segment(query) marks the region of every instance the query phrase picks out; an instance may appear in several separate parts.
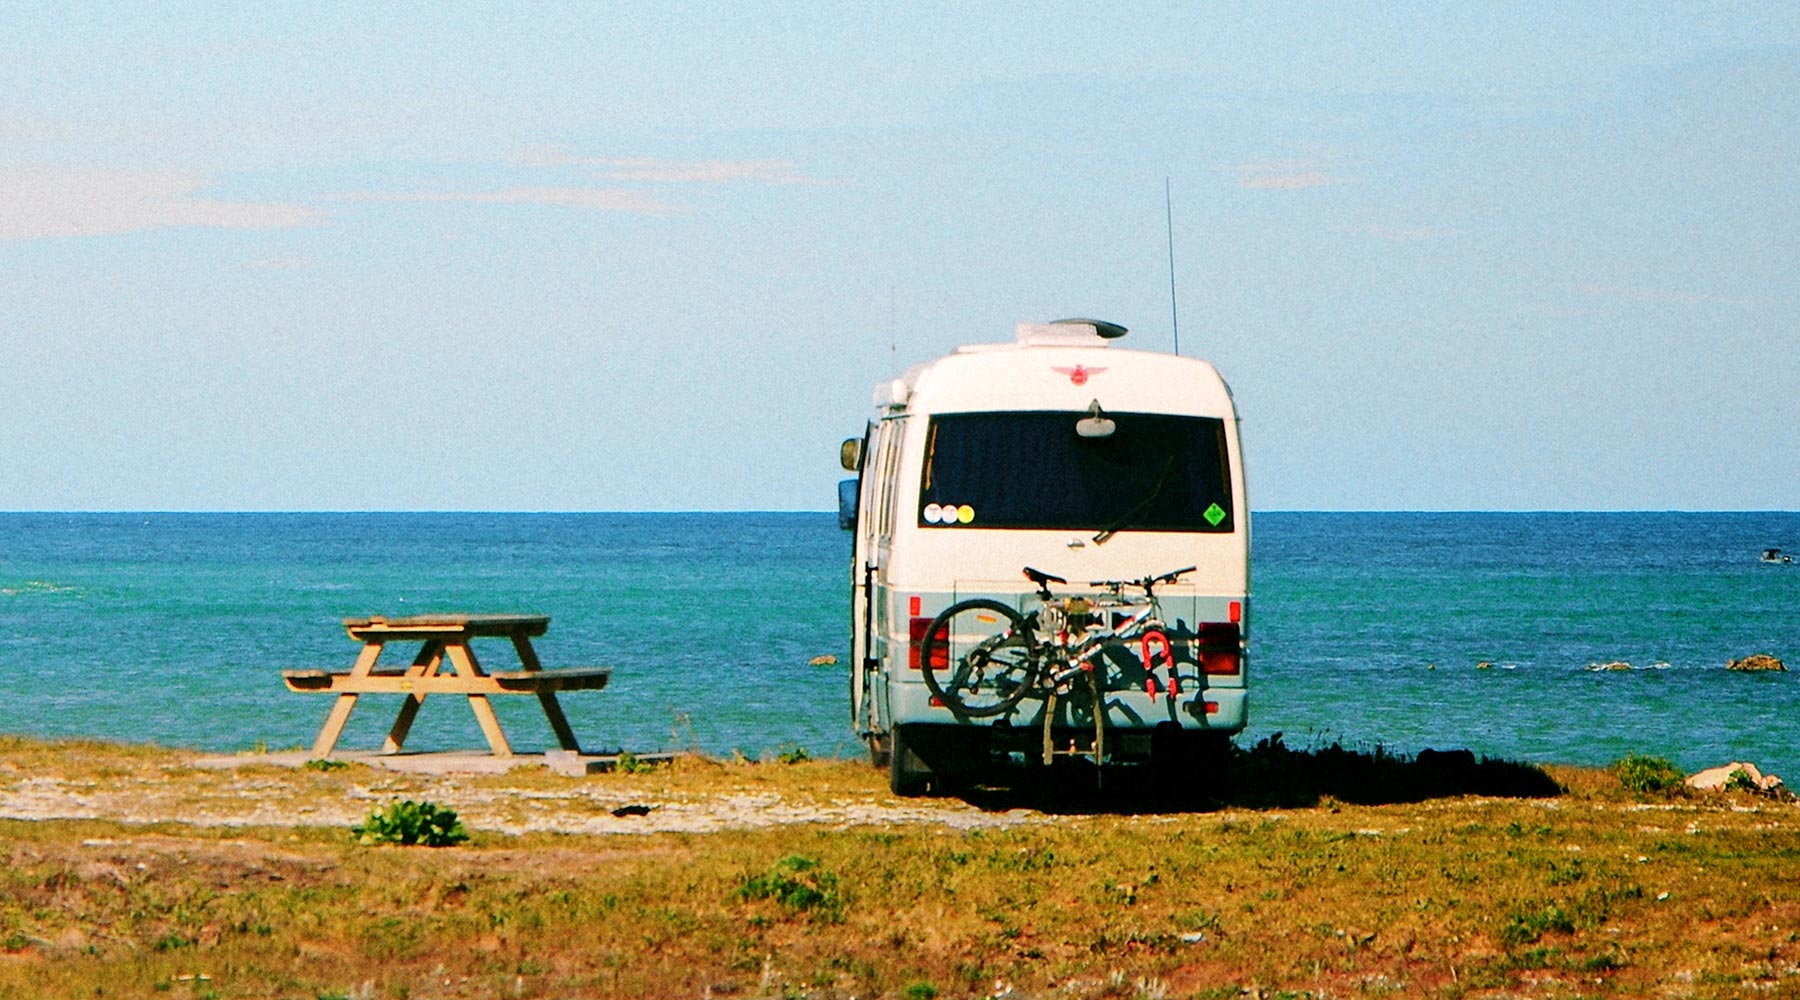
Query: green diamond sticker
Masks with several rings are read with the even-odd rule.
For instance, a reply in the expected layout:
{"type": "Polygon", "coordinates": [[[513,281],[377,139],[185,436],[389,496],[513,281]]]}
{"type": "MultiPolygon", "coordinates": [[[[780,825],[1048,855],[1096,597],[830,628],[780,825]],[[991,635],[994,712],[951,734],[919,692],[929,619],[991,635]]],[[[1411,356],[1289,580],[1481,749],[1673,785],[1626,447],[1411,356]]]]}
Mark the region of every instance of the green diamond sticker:
{"type": "Polygon", "coordinates": [[[1226,518],[1227,514],[1225,510],[1217,503],[1212,503],[1203,513],[1204,519],[1211,525],[1216,527],[1226,518]]]}

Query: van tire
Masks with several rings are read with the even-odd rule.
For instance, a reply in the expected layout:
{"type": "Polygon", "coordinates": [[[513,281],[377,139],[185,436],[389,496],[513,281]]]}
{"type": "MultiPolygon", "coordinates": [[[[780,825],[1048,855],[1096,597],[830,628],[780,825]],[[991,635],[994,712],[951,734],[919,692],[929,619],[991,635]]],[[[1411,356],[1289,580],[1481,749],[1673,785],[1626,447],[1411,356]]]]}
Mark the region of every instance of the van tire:
{"type": "Polygon", "coordinates": [[[888,760],[890,789],[895,795],[903,797],[917,797],[926,793],[929,771],[909,744],[911,740],[910,726],[896,726],[890,734],[888,744],[888,760]]]}

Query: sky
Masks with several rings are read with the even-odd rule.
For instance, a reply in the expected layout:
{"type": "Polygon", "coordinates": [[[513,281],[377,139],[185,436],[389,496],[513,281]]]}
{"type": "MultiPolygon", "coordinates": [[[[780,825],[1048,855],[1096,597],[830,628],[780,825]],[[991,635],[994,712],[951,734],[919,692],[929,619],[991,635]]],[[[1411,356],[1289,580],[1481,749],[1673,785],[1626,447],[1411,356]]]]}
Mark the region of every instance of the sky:
{"type": "Polygon", "coordinates": [[[1791,4],[736,3],[8,4],[0,9],[0,510],[822,510],[834,506],[838,441],[862,433],[873,384],[964,343],[1010,341],[1015,322],[1095,315],[1133,328],[1123,346],[1171,350],[1170,217],[1181,352],[1214,361],[1233,388],[1241,418],[1253,510],[1797,509],[1800,471],[1800,13],[1791,4]]]}

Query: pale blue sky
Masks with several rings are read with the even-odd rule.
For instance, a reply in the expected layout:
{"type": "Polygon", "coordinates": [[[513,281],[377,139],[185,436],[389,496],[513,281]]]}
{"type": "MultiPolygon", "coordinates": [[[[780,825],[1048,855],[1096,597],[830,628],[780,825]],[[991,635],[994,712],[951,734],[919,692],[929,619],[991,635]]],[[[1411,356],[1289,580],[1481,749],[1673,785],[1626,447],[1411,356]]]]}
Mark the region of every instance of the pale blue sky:
{"type": "Polygon", "coordinates": [[[964,342],[1007,340],[1014,322],[1093,314],[1134,328],[1126,345],[1170,346],[1163,178],[1173,186],[1183,350],[1215,361],[1237,392],[1256,509],[1795,509],[1800,469],[1800,9],[1790,4],[1207,4],[785,5],[738,3],[678,5],[336,4],[9,4],[0,9],[0,509],[824,509],[834,502],[835,442],[861,430],[873,382],[964,342]]]}

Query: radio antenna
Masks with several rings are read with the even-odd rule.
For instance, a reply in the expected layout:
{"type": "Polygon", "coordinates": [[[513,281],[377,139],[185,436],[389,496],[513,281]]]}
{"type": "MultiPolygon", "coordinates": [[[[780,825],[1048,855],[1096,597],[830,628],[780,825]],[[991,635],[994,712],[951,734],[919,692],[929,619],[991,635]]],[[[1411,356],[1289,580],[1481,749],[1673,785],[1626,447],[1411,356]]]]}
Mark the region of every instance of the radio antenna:
{"type": "Polygon", "coordinates": [[[1171,320],[1175,354],[1180,355],[1178,313],[1176,291],[1176,280],[1173,248],[1172,205],[1171,186],[1169,177],[1165,175],[1165,202],[1168,243],[1169,276],[1171,300],[1171,320]]]}

